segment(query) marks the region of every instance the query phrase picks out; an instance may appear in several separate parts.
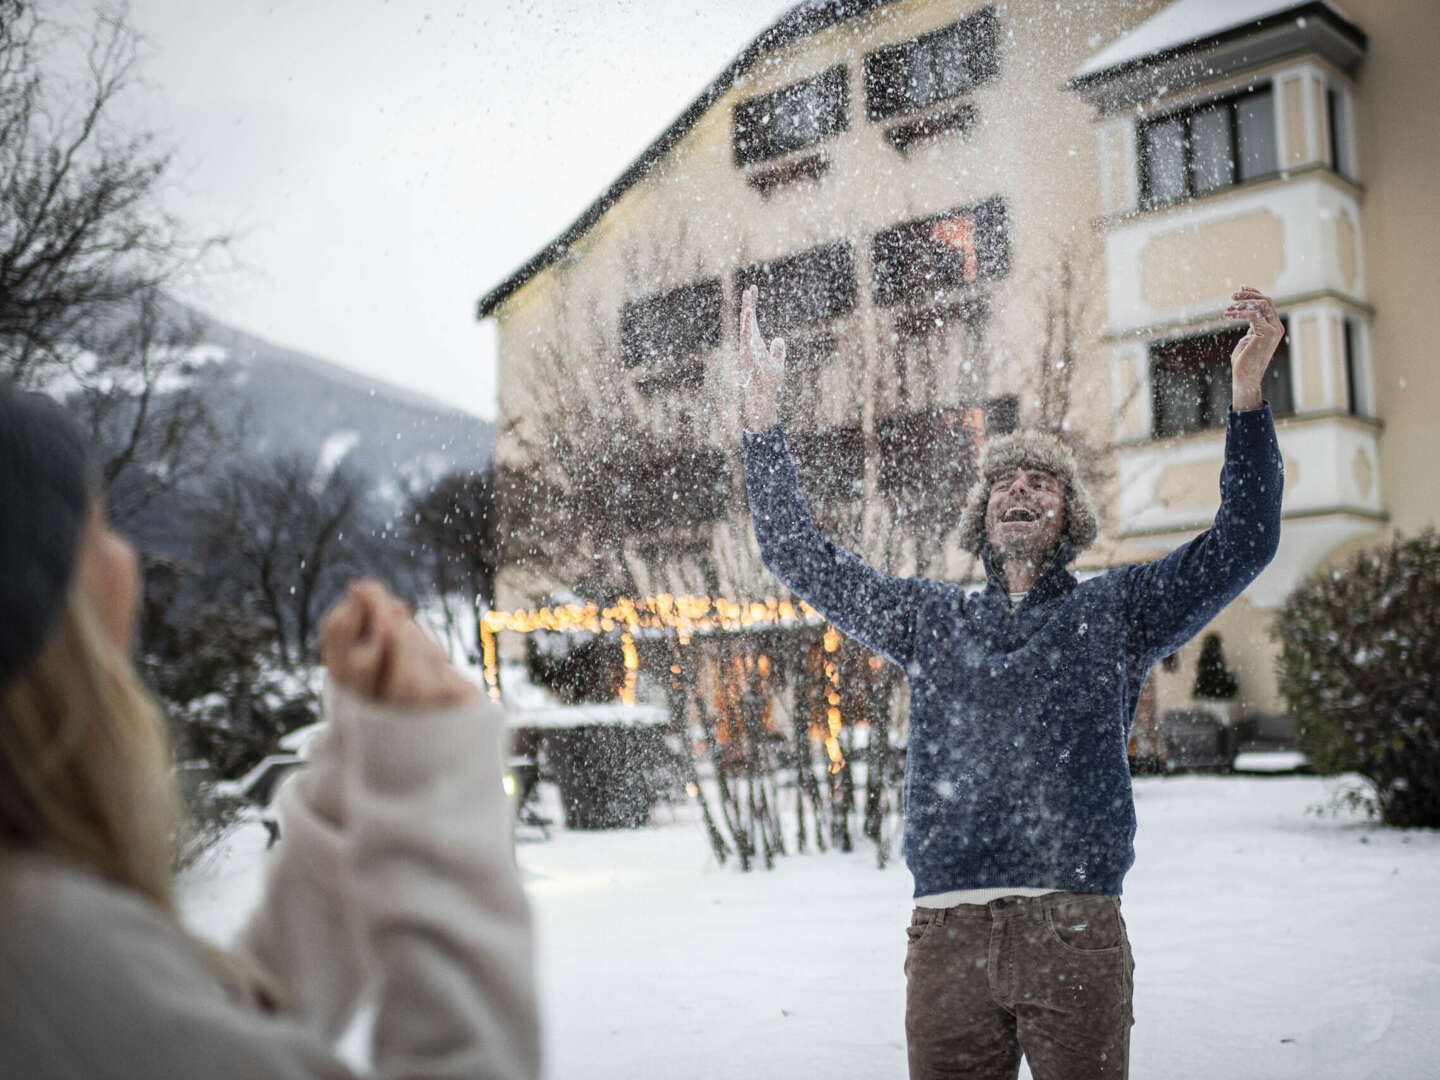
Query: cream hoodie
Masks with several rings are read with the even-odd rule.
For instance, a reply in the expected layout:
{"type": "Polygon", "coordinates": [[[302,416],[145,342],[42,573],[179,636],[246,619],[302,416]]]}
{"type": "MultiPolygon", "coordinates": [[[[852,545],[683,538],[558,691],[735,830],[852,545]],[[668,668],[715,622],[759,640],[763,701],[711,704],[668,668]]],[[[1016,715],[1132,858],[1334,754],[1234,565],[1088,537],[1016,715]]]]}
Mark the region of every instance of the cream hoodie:
{"type": "Polygon", "coordinates": [[[303,1080],[353,1077],[331,1048],[363,992],[376,1008],[372,1054],[376,1076],[387,1078],[529,1078],[539,1075],[538,1027],[528,910],[513,861],[499,756],[504,714],[489,703],[419,710],[384,708],[337,692],[329,731],[307,767],[283,785],[278,800],[282,837],[267,875],[264,899],[237,944],[278,978],[292,998],[290,1010],[274,1015],[233,1001],[171,919],[148,901],[69,864],[35,858],[10,863],[0,884],[0,1076],[8,1080],[303,1080]]]}

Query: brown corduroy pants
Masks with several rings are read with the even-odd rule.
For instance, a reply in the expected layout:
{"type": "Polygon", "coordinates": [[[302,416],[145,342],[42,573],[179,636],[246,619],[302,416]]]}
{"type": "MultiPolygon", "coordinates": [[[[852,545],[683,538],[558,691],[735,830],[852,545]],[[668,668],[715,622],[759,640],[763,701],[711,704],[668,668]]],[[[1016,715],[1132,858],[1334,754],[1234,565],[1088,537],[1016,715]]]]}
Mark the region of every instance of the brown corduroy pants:
{"type": "Polygon", "coordinates": [[[1128,1075],[1129,1037],[1132,1024],[1133,960],[1117,897],[1065,892],[1030,898],[1008,896],[983,905],[961,905],[944,909],[915,908],[908,932],[906,1026],[910,1080],[1014,1080],[1023,1053],[1036,1080],[1115,1080],[1128,1075]]]}

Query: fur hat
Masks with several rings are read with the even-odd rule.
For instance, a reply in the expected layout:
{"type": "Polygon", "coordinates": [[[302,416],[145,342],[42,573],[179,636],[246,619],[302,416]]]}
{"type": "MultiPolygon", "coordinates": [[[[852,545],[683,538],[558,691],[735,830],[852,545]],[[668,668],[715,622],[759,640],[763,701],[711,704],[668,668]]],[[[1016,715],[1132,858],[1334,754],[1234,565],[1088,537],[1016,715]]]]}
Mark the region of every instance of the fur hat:
{"type": "Polygon", "coordinates": [[[1035,468],[1050,473],[1061,481],[1066,495],[1066,522],[1063,539],[1068,540],[1077,553],[1091,545],[1098,534],[1098,523],[1093,503],[1078,475],[1074,454],[1056,435],[1038,431],[1018,430],[1012,433],[989,439],[984,444],[978,466],[978,478],[966,496],[958,530],[962,547],[973,554],[979,555],[986,542],[986,514],[990,490],[995,480],[1017,467],[1035,468]]]}
{"type": "Polygon", "coordinates": [[[38,394],[21,392],[0,378],[0,691],[39,652],[54,626],[76,570],[81,539],[97,486],[92,463],[81,430],[55,403],[38,394]]]}

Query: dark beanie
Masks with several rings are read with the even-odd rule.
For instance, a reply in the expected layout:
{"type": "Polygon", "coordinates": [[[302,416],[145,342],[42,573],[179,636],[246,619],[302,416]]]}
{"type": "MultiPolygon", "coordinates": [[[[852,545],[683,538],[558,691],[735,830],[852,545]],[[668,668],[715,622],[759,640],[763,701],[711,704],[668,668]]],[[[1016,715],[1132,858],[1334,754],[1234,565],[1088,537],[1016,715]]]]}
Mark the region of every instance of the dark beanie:
{"type": "Polygon", "coordinates": [[[38,654],[55,625],[76,569],[81,539],[96,488],[83,435],[77,425],[57,404],[38,394],[22,392],[0,378],[0,692],[38,654]]]}

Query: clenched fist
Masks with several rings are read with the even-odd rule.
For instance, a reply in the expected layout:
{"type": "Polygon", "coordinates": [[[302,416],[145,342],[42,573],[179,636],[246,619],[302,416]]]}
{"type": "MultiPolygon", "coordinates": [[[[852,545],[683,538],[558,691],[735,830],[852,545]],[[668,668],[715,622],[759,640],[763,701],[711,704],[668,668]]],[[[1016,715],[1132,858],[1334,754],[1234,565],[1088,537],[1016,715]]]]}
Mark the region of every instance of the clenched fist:
{"type": "Polygon", "coordinates": [[[324,618],[321,625],[322,658],[336,684],[351,692],[383,704],[422,707],[460,704],[478,695],[478,689],[455,671],[440,648],[417,626],[406,606],[377,581],[351,582],[345,595],[324,618]]]}

